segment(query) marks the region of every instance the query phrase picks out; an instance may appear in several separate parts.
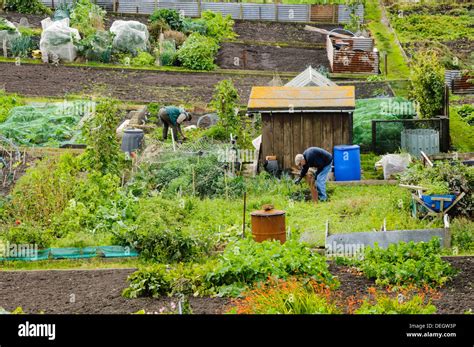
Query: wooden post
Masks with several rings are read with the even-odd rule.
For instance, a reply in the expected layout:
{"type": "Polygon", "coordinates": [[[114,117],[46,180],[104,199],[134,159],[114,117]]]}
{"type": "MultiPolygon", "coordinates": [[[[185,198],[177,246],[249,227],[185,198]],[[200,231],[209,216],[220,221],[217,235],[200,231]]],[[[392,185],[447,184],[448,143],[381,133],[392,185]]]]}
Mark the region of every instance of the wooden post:
{"type": "Polygon", "coordinates": [[[243,221],[242,234],[242,238],[245,238],[245,231],[246,213],[246,191],[244,191],[243,202],[244,202],[243,209],[243,221]]]}
{"type": "Polygon", "coordinates": [[[376,124],[375,120],[373,120],[371,121],[372,127],[372,152],[376,153],[376,124]]]}
{"type": "Polygon", "coordinates": [[[384,53],[384,73],[386,77],[388,74],[388,55],[386,51],[384,53]]]}

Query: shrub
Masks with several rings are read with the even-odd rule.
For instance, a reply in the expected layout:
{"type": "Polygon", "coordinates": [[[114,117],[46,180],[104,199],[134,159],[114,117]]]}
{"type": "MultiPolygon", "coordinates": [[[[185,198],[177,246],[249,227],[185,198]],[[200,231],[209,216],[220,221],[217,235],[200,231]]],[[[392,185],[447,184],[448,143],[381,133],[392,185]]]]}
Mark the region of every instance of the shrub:
{"type": "Polygon", "coordinates": [[[25,14],[36,14],[40,15],[43,14],[47,14],[47,15],[51,14],[51,10],[42,4],[40,0],[6,0],[5,5],[5,9],[9,11],[22,13],[25,14]]]}
{"type": "Polygon", "coordinates": [[[193,20],[189,18],[185,18],[182,23],[182,32],[186,34],[198,33],[204,35],[208,34],[207,33],[207,25],[205,20],[201,19],[193,20]]]}
{"type": "Polygon", "coordinates": [[[90,117],[85,123],[83,129],[83,135],[86,139],[87,147],[83,157],[86,166],[91,169],[98,171],[104,174],[110,173],[119,175],[121,161],[122,155],[116,135],[116,128],[120,119],[120,115],[118,103],[113,100],[107,99],[101,99],[97,104],[94,117],[90,117]]]}
{"type": "Polygon", "coordinates": [[[123,245],[127,245],[132,246],[140,252],[143,258],[167,263],[171,262],[188,261],[201,252],[205,251],[204,242],[182,228],[182,223],[185,217],[183,209],[178,208],[178,203],[175,201],[169,201],[159,198],[153,198],[141,200],[137,209],[139,212],[131,227],[125,227],[119,230],[115,236],[116,241],[123,245]]]}
{"type": "Polygon", "coordinates": [[[237,135],[240,139],[242,132],[242,122],[238,115],[239,95],[231,80],[221,80],[215,87],[213,98],[210,105],[215,108],[219,117],[218,125],[223,127],[225,129],[227,136],[225,137],[229,138],[230,134],[237,135]]]}
{"type": "Polygon", "coordinates": [[[167,25],[168,24],[171,29],[174,30],[180,31],[182,26],[182,19],[178,11],[173,9],[158,9],[160,10],[155,10],[151,16],[150,17],[150,22],[153,23],[160,21],[164,21],[167,25]]]}
{"type": "Polygon", "coordinates": [[[106,12],[99,6],[93,3],[89,0],[77,0],[75,3],[71,13],[70,14],[70,23],[71,27],[78,29],[83,37],[87,37],[93,34],[98,30],[104,30],[104,19],[106,12]]]}
{"type": "Polygon", "coordinates": [[[85,38],[80,41],[77,45],[79,54],[83,55],[87,59],[91,61],[96,61],[105,63],[109,63],[111,61],[112,51],[113,35],[106,31],[97,31],[96,33],[92,34],[85,38]]]}
{"type": "Polygon", "coordinates": [[[131,59],[131,65],[134,66],[153,66],[155,63],[155,57],[149,53],[147,52],[139,52],[137,56],[131,59]]]}
{"type": "Polygon", "coordinates": [[[444,67],[439,63],[437,54],[431,52],[420,52],[415,58],[411,74],[411,87],[410,94],[413,99],[418,102],[421,116],[425,118],[430,118],[439,115],[443,108],[444,90],[444,67]]]}
{"type": "Polygon", "coordinates": [[[470,252],[474,251],[474,231],[473,233],[474,225],[474,221],[464,218],[458,218],[453,221],[451,225],[452,237],[452,243],[453,247],[457,247],[460,251],[470,252]]]}
{"type": "Polygon", "coordinates": [[[159,40],[160,34],[166,32],[164,31],[170,30],[170,26],[162,19],[160,19],[153,22],[148,25],[148,30],[150,34],[150,37],[154,38],[157,42],[159,40]]]}
{"type": "Polygon", "coordinates": [[[215,40],[206,37],[197,33],[192,33],[177,52],[177,57],[184,67],[195,70],[213,70],[216,66],[214,63],[215,57],[218,51],[218,45],[215,40]]]}
{"type": "Polygon", "coordinates": [[[10,226],[6,231],[6,240],[11,244],[21,245],[32,244],[36,245],[40,249],[46,248],[50,246],[53,240],[53,235],[39,225],[32,223],[26,222],[14,226],[10,226]]]}
{"type": "Polygon", "coordinates": [[[449,263],[441,259],[441,248],[438,238],[433,238],[429,243],[421,242],[415,243],[412,241],[408,243],[402,242],[396,244],[392,244],[386,249],[382,249],[377,245],[373,248],[366,250],[363,260],[355,261],[358,266],[367,278],[372,278],[376,280],[376,284],[385,285],[395,285],[400,287],[413,286],[422,287],[426,285],[432,287],[442,286],[453,277],[456,272],[449,263]]]}
{"type": "Polygon", "coordinates": [[[221,13],[217,13],[207,10],[202,13],[201,17],[205,21],[207,29],[206,33],[208,37],[214,38],[217,42],[221,42],[224,39],[232,39],[237,36],[233,30],[234,22],[230,14],[224,17],[223,17],[221,13]]]}
{"type": "Polygon", "coordinates": [[[0,90],[0,123],[4,122],[8,117],[10,110],[17,106],[21,106],[24,105],[22,98],[15,94],[11,94],[7,95],[4,90],[0,90]]]}
{"type": "Polygon", "coordinates": [[[399,176],[401,183],[415,185],[420,185],[428,189],[425,194],[453,193],[458,194],[463,192],[467,195],[457,203],[450,211],[450,215],[460,215],[471,218],[474,210],[474,203],[472,199],[472,188],[474,185],[474,168],[464,165],[458,161],[437,161],[433,167],[425,167],[419,163],[411,166],[399,176]]]}
{"type": "Polygon", "coordinates": [[[164,39],[167,40],[173,40],[176,46],[179,47],[186,41],[186,35],[178,31],[168,30],[164,32],[164,39]]]}
{"type": "Polygon", "coordinates": [[[258,282],[266,281],[269,276],[285,279],[291,276],[302,277],[310,277],[317,282],[336,287],[338,284],[329,271],[324,257],[318,254],[312,253],[310,249],[297,241],[291,239],[282,245],[279,241],[266,241],[258,243],[248,238],[229,244],[222,255],[218,259],[218,263],[214,270],[206,275],[206,281],[211,285],[219,288],[221,294],[237,295],[248,286],[258,282]]]}
{"type": "Polygon", "coordinates": [[[73,197],[76,186],[74,179],[79,171],[79,164],[78,159],[69,153],[65,153],[58,158],[45,158],[34,167],[27,170],[26,174],[19,179],[11,194],[12,198],[10,203],[6,207],[6,216],[13,221],[18,220],[21,222],[34,222],[38,225],[47,226],[51,223],[53,216],[61,212],[68,204],[69,200],[73,197]]]}

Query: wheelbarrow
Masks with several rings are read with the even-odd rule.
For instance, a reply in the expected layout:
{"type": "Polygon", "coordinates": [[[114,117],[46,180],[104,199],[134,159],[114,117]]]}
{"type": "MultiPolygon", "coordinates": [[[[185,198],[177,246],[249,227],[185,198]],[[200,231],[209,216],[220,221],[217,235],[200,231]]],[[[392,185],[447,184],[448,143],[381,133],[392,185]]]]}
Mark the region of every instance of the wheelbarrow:
{"type": "Polygon", "coordinates": [[[403,187],[412,189],[417,191],[417,193],[412,193],[412,215],[417,218],[423,215],[423,220],[428,216],[432,216],[442,218],[446,214],[466,195],[463,191],[459,195],[449,194],[443,194],[429,195],[423,194],[423,190],[426,190],[426,188],[415,186],[400,184],[403,187]]]}

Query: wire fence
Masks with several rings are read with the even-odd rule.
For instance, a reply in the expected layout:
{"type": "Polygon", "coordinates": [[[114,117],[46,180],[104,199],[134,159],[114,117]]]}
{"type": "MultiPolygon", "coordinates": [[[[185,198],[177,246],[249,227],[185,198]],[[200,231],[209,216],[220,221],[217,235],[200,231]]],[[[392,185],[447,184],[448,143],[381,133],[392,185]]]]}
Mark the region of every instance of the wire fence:
{"type": "Polygon", "coordinates": [[[449,149],[449,118],[445,117],[438,117],[440,118],[422,119],[379,120],[372,120],[372,152],[379,154],[392,153],[401,150],[418,154],[419,150],[423,150],[431,154],[436,147],[442,152],[447,152],[449,149]],[[413,135],[416,139],[415,143],[409,139],[413,135]],[[433,131],[437,134],[434,138],[433,131]],[[419,149],[414,149],[413,145],[419,149]]]}

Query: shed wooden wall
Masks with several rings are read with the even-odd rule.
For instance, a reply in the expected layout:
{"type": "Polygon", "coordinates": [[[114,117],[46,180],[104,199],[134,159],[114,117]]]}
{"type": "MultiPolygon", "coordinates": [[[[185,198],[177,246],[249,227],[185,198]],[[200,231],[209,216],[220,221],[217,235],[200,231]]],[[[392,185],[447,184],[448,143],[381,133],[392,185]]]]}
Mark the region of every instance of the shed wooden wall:
{"type": "Polygon", "coordinates": [[[294,164],[294,158],[296,154],[301,153],[308,147],[314,146],[323,148],[332,153],[334,146],[339,145],[352,144],[352,113],[300,113],[296,111],[293,113],[284,113],[262,114],[262,159],[269,155],[276,155],[281,169],[290,169],[294,164]]]}

